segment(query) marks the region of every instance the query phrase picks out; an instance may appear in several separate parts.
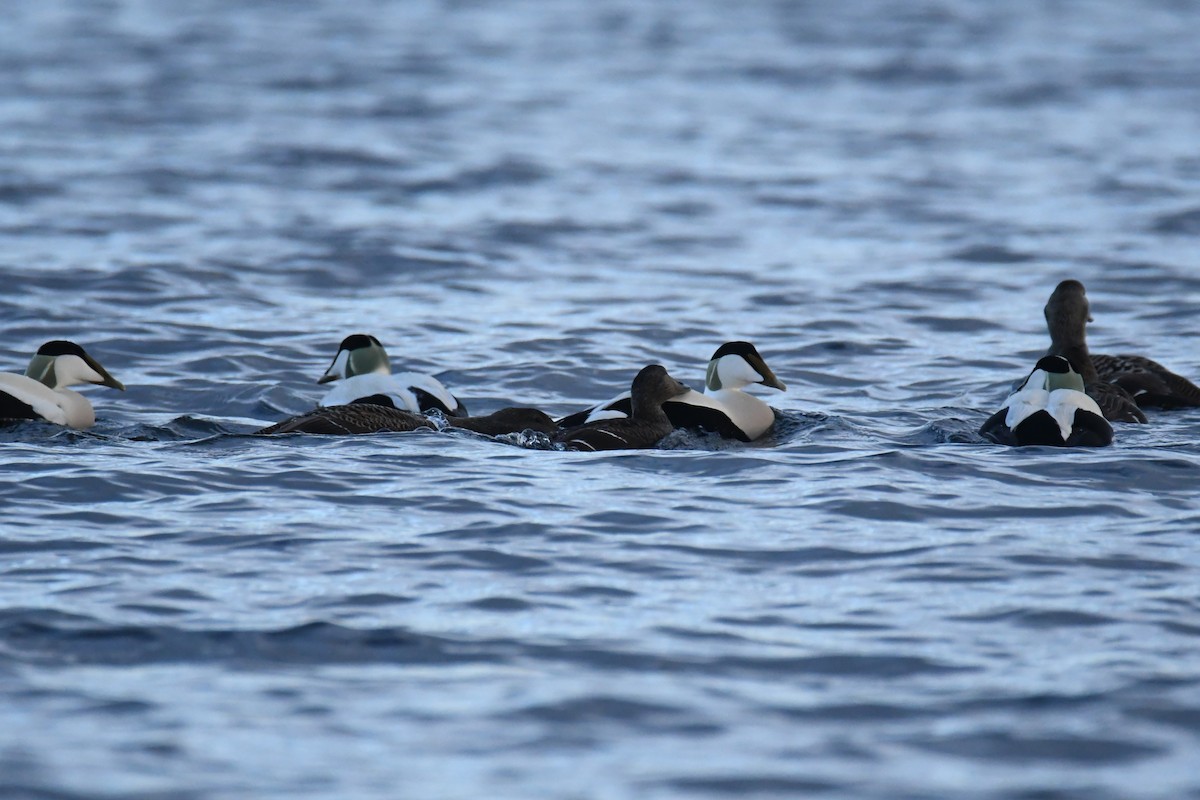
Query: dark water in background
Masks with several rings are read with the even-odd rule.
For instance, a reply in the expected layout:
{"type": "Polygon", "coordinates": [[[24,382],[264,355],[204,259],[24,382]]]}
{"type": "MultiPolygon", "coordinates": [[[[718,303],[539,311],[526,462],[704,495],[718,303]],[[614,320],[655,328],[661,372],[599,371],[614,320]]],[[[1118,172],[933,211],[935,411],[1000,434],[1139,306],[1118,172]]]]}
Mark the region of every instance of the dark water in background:
{"type": "Polygon", "coordinates": [[[1155,414],[1102,452],[1015,451],[980,445],[971,433],[1047,343],[1040,308],[1058,279],[1077,276],[1090,288],[1097,352],[1139,351],[1199,377],[1200,7],[1182,2],[665,2],[196,2],[82,2],[6,5],[0,42],[0,368],[19,371],[42,341],[66,336],[84,343],[130,390],[87,389],[101,422],[87,434],[29,425],[0,429],[0,798],[489,797],[1200,798],[1200,413],[1155,414]],[[592,455],[543,452],[444,434],[258,441],[238,434],[311,406],[338,339],[360,329],[380,335],[399,366],[436,372],[477,413],[520,401],[561,413],[609,395],[651,360],[698,384],[708,355],[727,338],[751,338],[791,391],[768,398],[788,415],[775,441],[761,446],[592,455]]]}

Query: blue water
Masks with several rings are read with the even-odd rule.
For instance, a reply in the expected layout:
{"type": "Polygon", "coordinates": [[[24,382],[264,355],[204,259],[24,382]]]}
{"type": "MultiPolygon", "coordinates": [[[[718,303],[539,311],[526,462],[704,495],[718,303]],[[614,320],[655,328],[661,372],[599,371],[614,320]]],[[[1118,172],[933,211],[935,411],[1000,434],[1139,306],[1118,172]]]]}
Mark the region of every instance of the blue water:
{"type": "Polygon", "coordinates": [[[990,447],[973,433],[1048,343],[1040,309],[1059,279],[1082,279],[1092,300],[1094,351],[1143,353],[1199,379],[1200,6],[1177,2],[621,2],[307,0],[294,2],[79,0],[6,5],[0,49],[0,370],[19,371],[44,340],[79,340],[129,389],[87,388],[100,422],[82,434],[30,423],[0,428],[0,798],[561,798],[796,797],[992,800],[1200,798],[1200,412],[1151,413],[1149,426],[1119,425],[1113,448],[1071,452],[990,447]],[[677,436],[650,453],[564,454],[446,433],[260,440],[244,433],[312,406],[338,340],[360,330],[380,336],[398,368],[434,372],[478,414],[521,403],[563,414],[616,393],[647,362],[698,385],[708,356],[726,339],[751,339],[790,391],[761,393],[783,417],[774,438],[746,447],[677,436]]]}

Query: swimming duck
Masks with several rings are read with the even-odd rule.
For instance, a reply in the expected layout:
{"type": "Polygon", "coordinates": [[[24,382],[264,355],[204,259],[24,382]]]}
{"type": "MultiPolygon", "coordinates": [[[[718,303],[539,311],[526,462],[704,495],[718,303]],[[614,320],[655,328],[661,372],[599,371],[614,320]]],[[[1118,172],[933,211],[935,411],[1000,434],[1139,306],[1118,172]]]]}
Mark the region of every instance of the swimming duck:
{"type": "Polygon", "coordinates": [[[558,432],[558,427],[552,418],[536,408],[508,407],[487,415],[468,417],[448,417],[447,422],[451,427],[463,429],[490,436],[497,436],[510,433],[518,433],[529,430],[549,435],[558,432]]]}
{"type": "Polygon", "coordinates": [[[1073,446],[1107,446],[1113,441],[1113,431],[1095,400],[1086,394],[1084,380],[1066,357],[1050,354],[1040,359],[1028,377],[1007,400],[1002,408],[981,426],[980,434],[1000,444],[1021,446],[1030,445],[1073,446]]]}
{"type": "Polygon", "coordinates": [[[402,400],[402,408],[415,413],[437,409],[448,417],[467,415],[466,408],[433,376],[410,373],[392,374],[388,356],[378,339],[372,335],[356,334],[344,338],[330,367],[318,381],[319,384],[340,381],[319,403],[320,407],[348,404],[356,399],[376,394],[392,395],[402,400]]]}
{"type": "Polygon", "coordinates": [[[1086,342],[1086,324],[1091,321],[1090,307],[1083,284],[1075,280],[1064,280],[1056,287],[1045,307],[1044,312],[1052,342],[1047,354],[1064,356],[1077,365],[1090,395],[1096,400],[1109,420],[1146,422],[1140,407],[1154,406],[1168,408],[1200,406],[1200,388],[1149,358],[1133,355],[1091,355],[1086,342]]]}
{"type": "MultiPolygon", "coordinates": [[[[396,395],[377,394],[357,399],[348,404],[320,407],[309,413],[288,419],[255,432],[262,435],[290,433],[303,433],[337,435],[369,434],[387,432],[406,432],[424,428],[436,429],[437,425],[428,418],[398,407],[404,405],[404,400],[396,395]]],[[[459,428],[490,436],[533,430],[548,434],[558,429],[550,417],[539,410],[531,408],[505,408],[491,414],[469,418],[447,417],[449,427],[459,428]]]]}
{"type": "Polygon", "coordinates": [[[310,412],[280,422],[255,432],[260,435],[299,433],[334,435],[368,434],[386,432],[407,432],[423,428],[436,429],[435,424],[426,417],[396,406],[397,398],[391,395],[376,394],[355,399],[349,403],[320,407],[310,412]]]}
{"type": "MultiPolygon", "coordinates": [[[[704,392],[691,391],[666,403],[663,408],[675,427],[716,432],[724,438],[752,441],[763,435],[775,422],[774,412],[768,404],[742,391],[744,387],[757,383],[786,392],[786,385],[776,377],[753,345],[747,342],[727,342],[717,349],[707,365],[704,392]]],[[[564,418],[557,423],[564,429],[600,420],[628,417],[631,407],[630,394],[626,392],[606,402],[564,418]]]]}
{"type": "Polygon", "coordinates": [[[642,369],[634,379],[631,386],[631,416],[599,420],[560,432],[553,437],[554,442],[564,444],[568,450],[583,450],[590,451],[651,448],[675,428],[663,408],[667,401],[677,399],[691,391],[686,385],[672,378],[661,365],[651,365],[642,369]]]}
{"type": "Polygon", "coordinates": [[[0,373],[0,419],[22,419],[41,420],[78,429],[91,427],[95,422],[95,413],[89,401],[82,395],[65,387],[86,383],[98,384],[124,391],[124,385],[113,377],[79,345],[69,341],[55,340],[41,346],[31,360],[24,374],[0,373]]]}

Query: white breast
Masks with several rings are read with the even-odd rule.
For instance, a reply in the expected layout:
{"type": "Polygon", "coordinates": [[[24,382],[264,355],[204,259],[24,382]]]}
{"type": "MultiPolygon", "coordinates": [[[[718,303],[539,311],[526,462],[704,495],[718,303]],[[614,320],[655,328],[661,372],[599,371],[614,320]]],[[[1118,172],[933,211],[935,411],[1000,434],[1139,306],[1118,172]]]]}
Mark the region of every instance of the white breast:
{"type": "Polygon", "coordinates": [[[698,402],[694,404],[714,406],[723,411],[733,423],[752,440],[759,438],[774,424],[775,414],[768,404],[745,392],[735,389],[722,389],[714,391],[706,391],[704,395],[693,392],[684,398],[687,402],[691,402],[691,395],[697,395],[709,402],[698,402]]]}

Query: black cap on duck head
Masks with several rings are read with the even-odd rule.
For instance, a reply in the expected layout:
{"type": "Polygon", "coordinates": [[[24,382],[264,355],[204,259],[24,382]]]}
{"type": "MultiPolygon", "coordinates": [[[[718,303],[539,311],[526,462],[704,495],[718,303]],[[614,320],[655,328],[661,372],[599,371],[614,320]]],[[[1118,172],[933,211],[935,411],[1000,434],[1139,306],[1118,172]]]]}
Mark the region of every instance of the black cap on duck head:
{"type": "Polygon", "coordinates": [[[1048,373],[1065,374],[1069,372],[1078,372],[1066,357],[1059,355],[1049,355],[1041,358],[1036,364],[1035,369],[1039,369],[1048,373]]]}
{"type": "Polygon", "coordinates": [[[37,355],[56,357],[66,355],[75,355],[81,358],[87,358],[88,356],[85,350],[79,345],[73,342],[64,340],[55,340],[44,343],[37,351],[37,355]]]}
{"type": "Polygon", "coordinates": [[[727,355],[739,355],[743,357],[751,356],[760,357],[757,350],[751,343],[742,341],[734,341],[732,342],[727,342],[719,347],[710,360],[715,360],[727,355]]]}
{"type": "Polygon", "coordinates": [[[379,340],[372,335],[364,334],[353,334],[345,338],[339,346],[339,350],[354,350],[373,345],[382,346],[379,340]]]}

